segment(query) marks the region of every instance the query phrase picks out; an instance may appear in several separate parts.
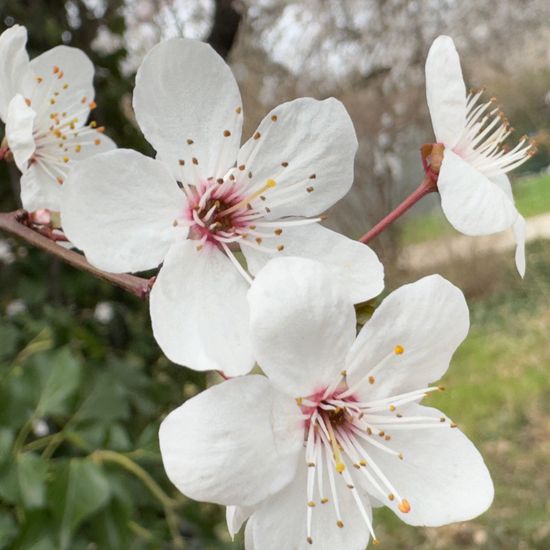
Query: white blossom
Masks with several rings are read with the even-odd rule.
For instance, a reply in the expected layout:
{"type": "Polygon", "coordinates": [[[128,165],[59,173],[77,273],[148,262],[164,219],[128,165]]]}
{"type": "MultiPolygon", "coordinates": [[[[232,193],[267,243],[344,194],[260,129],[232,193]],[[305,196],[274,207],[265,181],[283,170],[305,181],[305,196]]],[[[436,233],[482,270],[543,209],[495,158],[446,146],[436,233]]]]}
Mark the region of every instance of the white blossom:
{"type": "Polygon", "coordinates": [[[370,299],[383,289],[383,268],[372,249],[319,225],[320,214],[345,195],[351,186],[357,142],[353,125],[343,105],[335,99],[319,101],[307,97],[282,104],[268,114],[248,141],[240,147],[243,112],[239,89],[229,67],[208,45],[194,40],[172,39],[155,46],[146,57],[137,74],[133,101],[138,124],[158,153],[155,160],[129,150],[114,151],[80,163],[72,173],[62,201],[62,223],[69,240],[82,249],[93,266],[112,272],[144,271],[163,264],[150,295],[150,308],[154,335],[166,355],[175,362],[197,370],[217,369],[229,375],[248,373],[254,363],[248,335],[248,309],[245,295],[253,276],[275,255],[290,255],[317,258],[328,266],[354,302],[370,299]]]}
{"type": "Polygon", "coordinates": [[[376,542],[371,512],[373,506],[386,505],[410,525],[436,526],[470,519],[484,512],[493,500],[493,484],[482,457],[456,425],[437,409],[420,405],[422,398],[441,388],[428,386],[444,374],[455,350],[465,337],[470,323],[463,292],[439,276],[430,276],[396,290],[385,299],[356,337],[355,307],[322,264],[302,258],[281,258],[272,260],[256,278],[249,292],[252,347],[266,376],[255,375],[236,378],[211,387],[169,414],[160,427],[160,447],[167,476],[189,498],[229,506],[227,516],[230,533],[236,532],[247,518],[246,550],[315,549],[363,550],[371,537],[376,542]]]}
{"type": "Polygon", "coordinates": [[[9,149],[21,173],[21,198],[23,207],[30,211],[42,208],[58,211],[62,186],[72,165],[77,161],[95,154],[113,149],[115,145],[94,122],[86,125],[90,112],[95,107],[93,81],[94,68],[91,62],[81,50],[65,46],[57,46],[30,61],[26,51],[27,33],[25,27],[15,25],[0,35],[0,117],[6,124],[5,141],[2,145],[4,155],[9,149]]]}
{"type": "Polygon", "coordinates": [[[506,174],[529,159],[534,150],[532,143],[525,136],[510,151],[502,145],[512,131],[507,120],[495,104],[494,99],[480,103],[483,91],[474,91],[467,95],[457,52],[451,37],[441,36],[435,40],[430,49],[426,63],[426,77],[427,99],[436,140],[445,146],[444,157],[438,180],[438,188],[441,198],[443,211],[451,224],[459,231],[468,235],[482,235],[496,233],[512,227],[517,243],[515,263],[522,278],[525,272],[525,221],[515,208],[510,182],[506,174]]]}

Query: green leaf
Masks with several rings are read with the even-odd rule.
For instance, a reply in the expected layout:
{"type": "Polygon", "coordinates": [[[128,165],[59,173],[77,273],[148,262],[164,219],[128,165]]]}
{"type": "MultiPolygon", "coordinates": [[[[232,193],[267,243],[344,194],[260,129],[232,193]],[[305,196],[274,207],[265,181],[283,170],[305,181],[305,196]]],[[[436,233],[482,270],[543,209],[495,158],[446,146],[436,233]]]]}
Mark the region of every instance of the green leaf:
{"type": "Polygon", "coordinates": [[[11,356],[15,353],[18,336],[18,332],[14,326],[7,324],[2,324],[0,327],[0,361],[11,356]]]}
{"type": "Polygon", "coordinates": [[[60,537],[60,546],[63,550],[68,548],[73,534],[80,524],[87,518],[105,506],[109,500],[110,490],[107,479],[100,465],[85,459],[72,459],[69,466],[68,481],[65,498],[65,505],[61,524],[60,537]]]}
{"type": "Polygon", "coordinates": [[[0,465],[7,461],[13,442],[14,438],[13,432],[6,428],[0,428],[0,465]]]}
{"type": "Polygon", "coordinates": [[[130,410],[128,400],[128,393],[124,387],[122,387],[110,373],[101,373],[98,377],[95,385],[90,393],[82,405],[76,416],[79,422],[87,420],[93,420],[107,422],[126,419],[130,416],[130,410]]]}
{"type": "Polygon", "coordinates": [[[17,534],[18,531],[15,520],[13,519],[12,515],[7,512],[0,512],[0,550],[3,550],[9,548],[9,545],[12,540],[17,534]]]}
{"type": "Polygon", "coordinates": [[[50,414],[61,414],[65,412],[66,401],[78,387],[81,374],[81,366],[71,353],[68,348],[63,348],[52,357],[51,362],[54,366],[51,366],[35,413],[39,416],[50,414]]]}
{"type": "Polygon", "coordinates": [[[10,504],[18,504],[20,501],[20,492],[18,482],[17,471],[15,462],[9,462],[0,471],[0,496],[3,501],[10,504]]]}
{"type": "Polygon", "coordinates": [[[48,471],[48,463],[37,455],[30,453],[25,453],[17,456],[17,476],[21,498],[23,503],[26,508],[38,508],[44,506],[45,502],[45,484],[48,471]]]}

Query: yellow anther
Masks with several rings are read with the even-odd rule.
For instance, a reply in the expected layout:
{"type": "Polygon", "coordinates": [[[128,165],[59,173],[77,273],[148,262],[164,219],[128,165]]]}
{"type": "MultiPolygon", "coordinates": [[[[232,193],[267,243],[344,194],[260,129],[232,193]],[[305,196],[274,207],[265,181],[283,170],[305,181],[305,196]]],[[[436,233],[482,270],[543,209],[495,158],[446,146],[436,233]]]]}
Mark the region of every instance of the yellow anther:
{"type": "Polygon", "coordinates": [[[328,503],[329,499],[325,497],[323,497],[324,498],[321,498],[320,502],[322,503],[320,504],[324,504],[328,503]]]}
{"type": "Polygon", "coordinates": [[[393,405],[390,405],[389,409],[392,413],[393,412],[396,410],[396,407],[393,405]]]}
{"type": "Polygon", "coordinates": [[[68,158],[70,157],[65,157],[67,156],[63,157],[63,161],[64,163],[68,163],[70,159],[68,158]]]}
{"type": "Polygon", "coordinates": [[[359,461],[359,465],[364,467],[368,464],[367,463],[366,461],[362,459],[362,460],[359,461]]]}
{"type": "Polygon", "coordinates": [[[343,528],[344,527],[344,523],[340,520],[339,519],[336,523],[336,524],[339,528],[343,528]]]}
{"type": "Polygon", "coordinates": [[[379,545],[380,544],[380,540],[376,538],[374,538],[372,542],[374,546],[375,545],[379,545]]]}
{"type": "Polygon", "coordinates": [[[312,508],[316,506],[315,502],[314,501],[310,501],[307,503],[308,507],[311,507],[312,508]]]}
{"type": "Polygon", "coordinates": [[[298,397],[297,399],[296,397],[296,402],[298,406],[301,406],[303,401],[303,398],[302,397],[298,397]]]}
{"type": "Polygon", "coordinates": [[[370,384],[374,384],[375,382],[375,378],[374,376],[370,376],[368,377],[368,381],[370,384]]]}
{"type": "Polygon", "coordinates": [[[81,145],[79,144],[75,146],[75,152],[77,152],[77,153],[81,151],[81,145]]]}
{"type": "Polygon", "coordinates": [[[410,512],[411,508],[410,504],[409,503],[406,499],[403,499],[398,506],[399,510],[403,513],[407,513],[410,512]]]}
{"type": "Polygon", "coordinates": [[[339,461],[337,463],[336,461],[335,467],[336,471],[341,474],[342,473],[343,473],[345,469],[345,465],[343,462],[339,461]]]}
{"type": "Polygon", "coordinates": [[[394,353],[397,355],[400,355],[404,353],[404,347],[401,345],[396,345],[394,349],[394,353]]]}
{"type": "Polygon", "coordinates": [[[393,501],[395,498],[394,494],[391,493],[388,495],[388,499],[391,501],[393,501]]]}

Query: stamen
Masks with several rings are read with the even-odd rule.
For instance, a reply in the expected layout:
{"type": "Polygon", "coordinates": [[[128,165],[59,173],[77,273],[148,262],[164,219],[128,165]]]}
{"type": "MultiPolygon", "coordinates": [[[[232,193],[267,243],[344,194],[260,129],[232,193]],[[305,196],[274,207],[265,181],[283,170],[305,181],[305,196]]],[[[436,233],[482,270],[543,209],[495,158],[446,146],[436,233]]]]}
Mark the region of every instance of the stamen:
{"type": "Polygon", "coordinates": [[[276,182],[272,179],[268,179],[265,185],[260,189],[229,208],[219,213],[220,217],[226,215],[242,208],[248,205],[252,201],[259,196],[264,192],[276,186],[276,182]]]}

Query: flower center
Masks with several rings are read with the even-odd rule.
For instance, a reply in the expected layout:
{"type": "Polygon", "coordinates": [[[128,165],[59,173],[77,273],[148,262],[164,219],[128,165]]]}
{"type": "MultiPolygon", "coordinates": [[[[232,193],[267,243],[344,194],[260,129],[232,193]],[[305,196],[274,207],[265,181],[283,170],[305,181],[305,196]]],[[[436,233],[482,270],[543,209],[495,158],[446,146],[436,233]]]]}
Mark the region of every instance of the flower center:
{"type": "Polygon", "coordinates": [[[36,85],[32,99],[26,98],[27,104],[33,108],[37,114],[33,133],[36,149],[31,161],[40,164],[41,168],[55,181],[62,185],[72,162],[79,159],[79,154],[83,149],[96,147],[100,145],[102,140],[99,134],[104,133],[105,127],[97,127],[96,122],[92,121],[85,127],[85,123],[91,111],[97,107],[93,99],[80,95],[79,89],[74,89],[68,81],[62,68],[53,65],[50,73],[36,77],[36,85]]]}
{"type": "Polygon", "coordinates": [[[408,411],[407,406],[416,403],[429,393],[444,389],[440,387],[426,388],[385,398],[362,401],[357,395],[368,393],[365,388],[376,384],[376,375],[386,367],[390,361],[400,360],[405,351],[402,345],[396,345],[386,357],[370,370],[366,376],[353,386],[349,388],[345,371],[332,387],[325,388],[310,396],[296,400],[304,416],[304,433],[305,459],[307,467],[307,542],[313,545],[312,521],[314,510],[318,504],[327,505],[331,499],[338,528],[344,528],[345,523],[340,504],[342,491],[350,491],[354,501],[375,543],[378,542],[373,531],[372,522],[358,487],[365,493],[366,489],[382,502],[391,502],[399,513],[407,514],[411,508],[409,501],[403,497],[385,473],[389,461],[404,460],[404,455],[399,449],[398,431],[457,427],[445,417],[417,416],[408,411]]]}
{"type": "Polygon", "coordinates": [[[526,136],[523,136],[515,147],[511,149],[502,144],[513,131],[507,119],[495,104],[495,98],[491,98],[488,102],[478,103],[483,93],[483,90],[470,92],[466,104],[467,115],[466,126],[458,142],[453,149],[459,155],[489,178],[508,172],[521,165],[537,152],[535,143],[526,136]]]}

